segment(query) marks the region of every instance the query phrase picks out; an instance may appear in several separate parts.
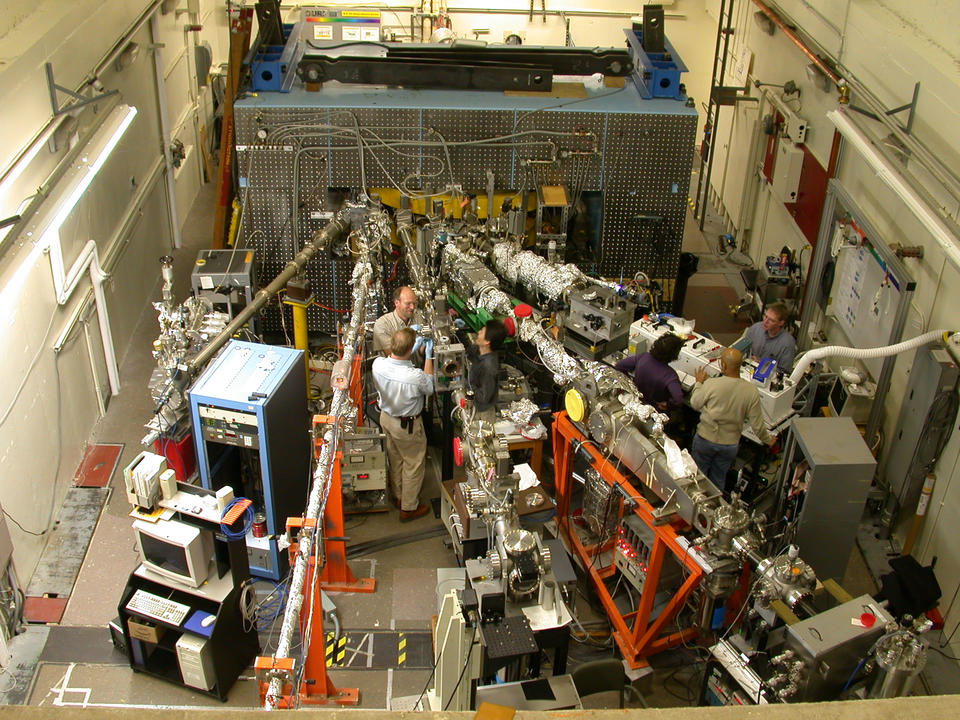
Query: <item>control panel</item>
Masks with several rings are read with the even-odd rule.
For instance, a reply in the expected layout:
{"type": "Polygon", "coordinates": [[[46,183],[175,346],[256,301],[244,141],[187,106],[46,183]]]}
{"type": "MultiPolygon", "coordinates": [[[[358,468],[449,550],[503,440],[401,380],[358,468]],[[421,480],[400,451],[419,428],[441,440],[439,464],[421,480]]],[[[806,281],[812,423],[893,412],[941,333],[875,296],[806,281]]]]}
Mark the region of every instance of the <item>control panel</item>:
{"type": "Polygon", "coordinates": [[[254,524],[247,536],[248,558],[251,574],[278,581],[285,575],[288,564],[287,554],[278,547],[278,538],[284,531],[286,518],[303,513],[310,471],[310,429],[303,352],[289,348],[231,340],[203,372],[189,392],[198,470],[202,487],[216,492],[229,485],[237,496],[249,499],[254,504],[254,515],[263,515],[263,522],[254,524]]]}
{"type": "MultiPolygon", "coordinates": [[[[623,517],[619,526],[614,555],[614,565],[635,589],[642,591],[646,578],[650,553],[656,538],[653,530],[634,514],[623,517]]],[[[680,568],[670,555],[664,561],[660,576],[660,583],[680,581],[680,568]]]]}
{"type": "MultiPolygon", "coordinates": [[[[702,366],[710,377],[720,375],[720,355],[726,348],[709,338],[693,331],[691,322],[682,318],[646,316],[630,325],[629,351],[633,353],[641,353],[648,350],[655,340],[664,334],[673,333],[686,339],[678,358],[670,364],[677,372],[685,391],[690,391],[694,387],[696,370],[702,366]]],[[[776,370],[747,358],[741,368],[741,377],[758,387],[765,426],[771,430],[780,426],[794,414],[793,405],[795,387],[788,377],[776,370]]]]}
{"type": "Polygon", "coordinates": [[[205,440],[248,448],[259,448],[259,440],[256,414],[240,412],[204,405],[198,405],[198,413],[202,421],[201,429],[205,440]]]}
{"type": "Polygon", "coordinates": [[[386,489],[386,463],[383,445],[384,435],[367,428],[357,428],[357,432],[344,434],[342,438],[341,480],[345,492],[353,489],[354,493],[386,489]]]}

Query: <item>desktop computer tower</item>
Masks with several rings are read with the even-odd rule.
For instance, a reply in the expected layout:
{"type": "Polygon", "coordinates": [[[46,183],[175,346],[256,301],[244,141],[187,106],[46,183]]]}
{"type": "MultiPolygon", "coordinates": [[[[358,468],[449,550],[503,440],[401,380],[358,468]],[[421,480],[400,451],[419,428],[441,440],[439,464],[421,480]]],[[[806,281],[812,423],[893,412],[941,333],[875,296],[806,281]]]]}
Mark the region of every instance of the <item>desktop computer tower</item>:
{"type": "Polygon", "coordinates": [[[251,575],[279,581],[286,575],[289,565],[286,551],[279,551],[276,539],[285,532],[286,518],[304,513],[309,484],[311,460],[310,419],[307,402],[304,352],[290,348],[231,340],[206,368],[189,392],[195,446],[201,486],[214,491],[230,485],[236,497],[246,497],[253,502],[255,512],[265,515],[267,534],[248,532],[246,540],[251,575]]]}
{"type": "Polygon", "coordinates": [[[216,680],[213,664],[212,652],[209,645],[208,639],[185,633],[177,641],[175,645],[180,672],[184,685],[208,691],[214,687],[216,680]]]}

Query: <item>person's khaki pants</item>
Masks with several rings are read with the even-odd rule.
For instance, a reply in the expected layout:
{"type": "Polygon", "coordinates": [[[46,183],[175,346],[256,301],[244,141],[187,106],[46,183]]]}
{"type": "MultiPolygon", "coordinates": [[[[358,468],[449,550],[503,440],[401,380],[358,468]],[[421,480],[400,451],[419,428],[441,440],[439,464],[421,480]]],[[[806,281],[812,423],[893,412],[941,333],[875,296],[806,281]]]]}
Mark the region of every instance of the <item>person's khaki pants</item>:
{"type": "Polygon", "coordinates": [[[400,419],[381,411],[380,418],[380,425],[386,437],[386,450],[389,462],[388,477],[391,492],[400,499],[401,509],[407,511],[415,510],[419,504],[419,494],[423,482],[425,466],[425,456],[427,444],[422,419],[417,416],[413,421],[412,432],[402,427],[400,419]]]}

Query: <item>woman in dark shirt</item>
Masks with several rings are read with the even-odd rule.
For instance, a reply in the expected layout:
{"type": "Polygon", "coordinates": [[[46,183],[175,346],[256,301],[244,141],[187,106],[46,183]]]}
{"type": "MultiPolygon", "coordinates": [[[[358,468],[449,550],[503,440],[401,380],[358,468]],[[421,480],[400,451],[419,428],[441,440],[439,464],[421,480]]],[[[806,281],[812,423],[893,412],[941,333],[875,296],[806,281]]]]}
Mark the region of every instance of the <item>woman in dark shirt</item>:
{"type": "Polygon", "coordinates": [[[615,365],[616,370],[631,374],[634,383],[646,402],[663,411],[669,411],[679,408],[683,401],[683,393],[677,372],[667,364],[676,360],[685,341],[682,337],[669,333],[658,337],[648,351],[623,359],[615,365]]]}

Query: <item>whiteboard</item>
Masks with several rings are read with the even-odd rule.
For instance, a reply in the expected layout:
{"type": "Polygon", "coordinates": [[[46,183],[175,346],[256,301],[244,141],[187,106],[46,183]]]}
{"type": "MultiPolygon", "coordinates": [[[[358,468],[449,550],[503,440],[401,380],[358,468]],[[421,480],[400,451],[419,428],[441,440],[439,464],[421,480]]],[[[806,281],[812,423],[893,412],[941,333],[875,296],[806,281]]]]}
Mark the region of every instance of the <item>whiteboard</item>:
{"type": "MultiPolygon", "coordinates": [[[[888,345],[900,299],[900,285],[867,237],[863,237],[855,227],[850,224],[835,222],[831,246],[836,259],[836,266],[827,314],[833,317],[852,347],[867,348],[888,345]]],[[[882,368],[883,358],[862,361],[876,381],[882,368]]]]}

